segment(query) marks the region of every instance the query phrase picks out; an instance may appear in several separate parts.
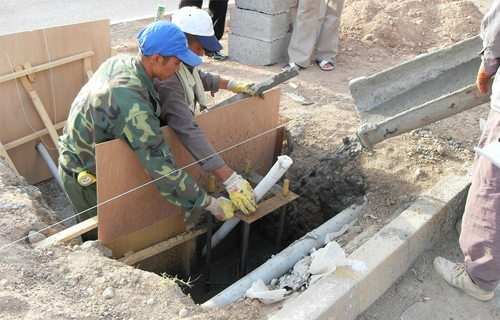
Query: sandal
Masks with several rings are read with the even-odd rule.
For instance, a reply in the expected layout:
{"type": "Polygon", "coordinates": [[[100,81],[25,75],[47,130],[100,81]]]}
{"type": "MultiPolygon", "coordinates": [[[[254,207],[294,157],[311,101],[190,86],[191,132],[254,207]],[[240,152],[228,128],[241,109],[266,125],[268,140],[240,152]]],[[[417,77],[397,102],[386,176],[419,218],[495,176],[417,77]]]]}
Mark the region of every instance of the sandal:
{"type": "Polygon", "coordinates": [[[286,64],[282,67],[282,71],[285,71],[290,69],[294,67],[297,67],[298,69],[302,69],[304,68],[292,62],[290,62],[286,64]]]}
{"type": "Polygon", "coordinates": [[[330,71],[334,69],[334,63],[332,61],[328,61],[324,60],[320,62],[318,61],[317,61],[320,68],[324,71],[330,71]]]}

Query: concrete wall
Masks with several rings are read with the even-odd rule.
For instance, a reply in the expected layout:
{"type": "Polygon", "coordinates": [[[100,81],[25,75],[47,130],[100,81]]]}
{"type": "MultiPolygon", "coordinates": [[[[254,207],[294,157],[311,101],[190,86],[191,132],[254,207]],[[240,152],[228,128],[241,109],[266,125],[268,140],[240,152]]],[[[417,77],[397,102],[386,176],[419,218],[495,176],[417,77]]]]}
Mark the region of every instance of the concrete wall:
{"type": "Polygon", "coordinates": [[[228,50],[230,58],[236,60],[261,65],[272,65],[283,61],[287,56],[287,50],[291,35],[292,26],[295,19],[298,0],[235,0],[236,7],[230,9],[231,24],[228,42],[228,50]]]}

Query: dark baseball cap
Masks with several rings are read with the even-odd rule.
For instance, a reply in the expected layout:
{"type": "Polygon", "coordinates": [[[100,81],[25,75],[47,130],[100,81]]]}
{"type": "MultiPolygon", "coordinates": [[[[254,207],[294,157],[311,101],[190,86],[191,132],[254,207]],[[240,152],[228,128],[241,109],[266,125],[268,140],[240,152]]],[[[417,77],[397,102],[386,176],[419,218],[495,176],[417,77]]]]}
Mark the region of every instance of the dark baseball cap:
{"type": "Polygon", "coordinates": [[[163,56],[175,56],[183,62],[191,66],[199,66],[203,60],[187,48],[187,40],[182,30],[173,23],[165,21],[158,21],[150,24],[140,31],[137,37],[140,50],[144,55],[148,55],[159,54],[163,56]]]}

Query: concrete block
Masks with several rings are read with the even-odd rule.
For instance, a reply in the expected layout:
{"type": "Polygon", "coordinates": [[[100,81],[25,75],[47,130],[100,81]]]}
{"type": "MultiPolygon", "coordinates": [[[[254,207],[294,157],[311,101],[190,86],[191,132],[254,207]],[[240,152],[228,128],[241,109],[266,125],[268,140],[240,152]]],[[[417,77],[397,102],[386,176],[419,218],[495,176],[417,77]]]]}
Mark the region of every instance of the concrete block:
{"type": "Polygon", "coordinates": [[[290,2],[293,1],[298,2],[295,0],[235,0],[236,6],[242,9],[251,10],[268,14],[273,14],[271,15],[282,13],[290,8],[290,2]]]}
{"type": "Polygon", "coordinates": [[[290,41],[291,33],[289,33],[283,38],[272,41],[266,41],[238,35],[231,32],[228,39],[228,50],[230,58],[236,60],[250,63],[258,65],[270,65],[282,62],[285,57],[286,57],[288,45],[290,41]]]}
{"type": "Polygon", "coordinates": [[[287,12],[282,13],[275,15],[271,15],[253,11],[245,10],[234,7],[230,10],[231,22],[230,29],[232,33],[253,38],[271,42],[272,41],[283,38],[290,29],[290,24],[287,12]]]}

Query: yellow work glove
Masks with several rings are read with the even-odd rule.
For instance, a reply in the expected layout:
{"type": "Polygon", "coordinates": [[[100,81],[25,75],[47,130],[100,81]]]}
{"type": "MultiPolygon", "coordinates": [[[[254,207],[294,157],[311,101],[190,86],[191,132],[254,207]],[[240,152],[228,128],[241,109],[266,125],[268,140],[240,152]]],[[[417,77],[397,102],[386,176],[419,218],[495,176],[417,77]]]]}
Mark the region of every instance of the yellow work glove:
{"type": "Polygon", "coordinates": [[[495,74],[489,75],[487,75],[485,71],[484,64],[482,63],[478,71],[477,80],[477,86],[480,92],[483,93],[487,93],[488,91],[488,82],[494,75],[495,74]]]}
{"type": "Polygon", "coordinates": [[[250,95],[253,96],[257,95],[256,91],[250,88],[250,87],[254,85],[253,83],[249,83],[241,81],[231,80],[230,80],[227,86],[227,90],[231,91],[235,93],[245,93],[250,95]]]}
{"type": "Polygon", "coordinates": [[[225,221],[234,218],[234,212],[235,208],[234,204],[230,201],[226,199],[222,198],[217,199],[213,197],[211,197],[211,201],[209,205],[204,208],[207,210],[218,219],[222,221],[225,221]]]}
{"type": "Polygon", "coordinates": [[[223,182],[231,200],[237,208],[239,208],[244,214],[248,216],[252,213],[256,211],[257,207],[256,200],[256,196],[253,189],[248,182],[235,172],[231,176],[223,182]]]}

